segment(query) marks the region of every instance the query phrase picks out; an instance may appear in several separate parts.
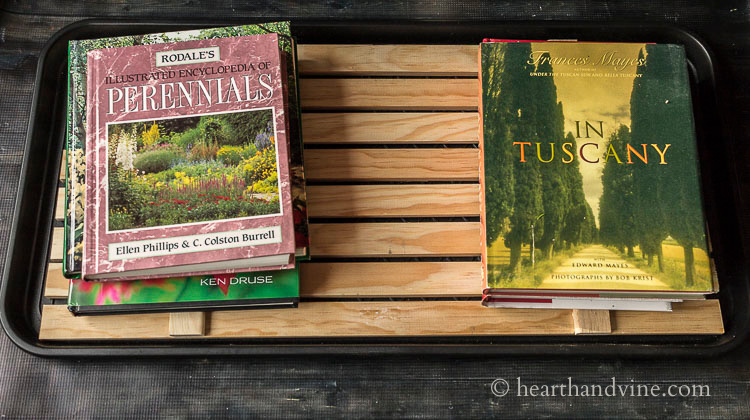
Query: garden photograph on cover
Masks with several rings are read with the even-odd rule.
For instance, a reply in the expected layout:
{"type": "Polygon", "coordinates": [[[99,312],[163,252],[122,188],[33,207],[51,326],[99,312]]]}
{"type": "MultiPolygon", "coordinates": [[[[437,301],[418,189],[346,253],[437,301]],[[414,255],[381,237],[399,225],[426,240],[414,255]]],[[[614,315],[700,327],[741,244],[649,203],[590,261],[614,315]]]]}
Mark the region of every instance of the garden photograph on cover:
{"type": "Polygon", "coordinates": [[[238,112],[111,124],[107,126],[108,146],[108,231],[144,228],[228,219],[280,214],[277,160],[274,131],[274,113],[270,108],[238,112]]]}
{"type": "Polygon", "coordinates": [[[615,290],[712,290],[712,281],[700,192],[698,160],[692,121],[691,101],[684,54],[677,46],[649,44],[526,43],[482,44],[482,95],[484,139],[488,287],[500,288],[615,290]]]}

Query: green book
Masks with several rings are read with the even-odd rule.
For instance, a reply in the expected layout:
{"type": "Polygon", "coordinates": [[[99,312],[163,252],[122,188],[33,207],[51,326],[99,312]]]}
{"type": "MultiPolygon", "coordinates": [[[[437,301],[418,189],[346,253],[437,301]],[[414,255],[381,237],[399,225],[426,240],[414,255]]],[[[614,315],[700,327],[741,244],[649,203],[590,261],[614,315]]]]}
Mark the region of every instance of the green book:
{"type": "Polygon", "coordinates": [[[483,257],[485,280],[485,302],[495,294],[515,290],[528,297],[528,293],[571,294],[607,296],[700,298],[717,290],[702,203],[699,164],[686,56],[683,46],[667,44],[501,41],[488,40],[480,45],[482,189],[483,257]]]}
{"type": "Polygon", "coordinates": [[[148,280],[95,282],[78,279],[71,279],[68,302],[69,310],[77,315],[171,311],[185,311],[199,309],[261,308],[280,307],[296,307],[299,300],[299,268],[289,270],[269,271],[260,271],[217,276],[197,276],[148,280]]]}

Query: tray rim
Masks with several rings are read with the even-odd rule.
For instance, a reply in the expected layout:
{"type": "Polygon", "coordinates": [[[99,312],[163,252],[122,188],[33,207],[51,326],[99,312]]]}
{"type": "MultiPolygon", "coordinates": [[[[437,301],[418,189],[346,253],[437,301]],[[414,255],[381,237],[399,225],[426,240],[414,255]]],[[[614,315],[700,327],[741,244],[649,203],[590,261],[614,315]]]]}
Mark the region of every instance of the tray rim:
{"type": "MultiPolygon", "coordinates": [[[[315,340],[266,340],[253,338],[192,340],[169,339],[157,342],[144,340],[123,342],[114,341],[103,344],[84,341],[56,342],[40,342],[37,337],[28,337],[9,313],[10,282],[20,226],[24,220],[22,216],[32,146],[36,135],[41,89],[50,52],[61,43],[88,29],[119,27],[134,33],[152,32],[185,27],[208,27],[247,23],[253,19],[212,21],[191,20],[178,22],[155,19],[85,19],[63,27],[51,37],[40,52],[37,64],[32,102],[14,214],[0,293],[0,322],[13,343],[33,355],[64,357],[131,356],[286,355],[321,355],[325,354],[374,355],[413,354],[456,356],[521,354],[534,355],[550,355],[653,356],[692,356],[707,357],[726,352],[739,345],[745,339],[750,316],[746,310],[737,320],[738,310],[733,311],[730,326],[722,336],[658,336],[673,339],[678,343],[656,344],[653,336],[609,336],[604,340],[567,336],[546,335],[517,337],[483,337],[503,343],[467,343],[478,337],[456,336],[451,338],[467,340],[462,343],[445,343],[443,338],[425,336],[417,339],[435,339],[435,343],[393,343],[389,339],[352,340],[321,337],[315,340]],[[330,342],[317,344],[296,344],[292,341],[330,342]],[[542,343],[560,337],[564,342],[542,343]]],[[[712,103],[717,104],[715,61],[709,48],[695,34],[673,24],[651,24],[616,22],[606,22],[608,31],[616,29],[639,33],[654,31],[703,56],[709,66],[700,75],[709,78],[713,88],[712,103]]],[[[448,26],[455,28],[467,23],[454,20],[409,21],[353,20],[342,21],[294,20],[293,26],[301,25],[311,31],[316,28],[337,29],[368,26],[400,28],[407,24],[422,31],[434,31],[448,26]]],[[[532,22],[484,22],[470,22],[474,26],[491,26],[512,32],[547,29],[592,32],[605,30],[601,23],[568,21],[532,22]]],[[[32,255],[44,254],[43,265],[48,259],[52,217],[43,218],[45,211],[43,203],[36,216],[45,223],[37,223],[35,241],[46,245],[31,250],[32,255]]],[[[734,283],[744,280],[743,298],[750,296],[746,269],[734,283]]],[[[30,274],[26,280],[30,281],[35,269],[32,258],[27,264],[30,274]]],[[[58,169],[62,153],[50,156],[58,169]]],[[[727,306],[722,305],[722,316],[728,320],[727,306]]],[[[27,285],[25,297],[29,298],[29,289],[34,285],[27,285]]],[[[46,213],[51,214],[52,205],[47,205],[46,213]]],[[[59,173],[46,166],[45,172],[59,173]]],[[[57,191],[56,183],[47,190],[57,191]]],[[[415,337],[399,337],[401,341],[415,337]]],[[[732,148],[730,143],[724,145],[726,149],[732,148]]],[[[310,43],[337,43],[333,42],[305,42],[310,43]]],[[[739,192],[734,188],[734,197],[739,192]]],[[[262,21],[277,20],[266,18],[262,21]]]]}

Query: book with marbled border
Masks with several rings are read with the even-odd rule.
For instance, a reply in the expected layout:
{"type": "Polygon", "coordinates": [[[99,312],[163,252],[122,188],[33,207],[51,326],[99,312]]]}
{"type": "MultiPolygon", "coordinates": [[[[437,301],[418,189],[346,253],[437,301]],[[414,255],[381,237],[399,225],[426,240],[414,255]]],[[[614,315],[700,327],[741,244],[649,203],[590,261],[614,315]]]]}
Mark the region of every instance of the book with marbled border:
{"type": "Polygon", "coordinates": [[[88,53],[85,227],[83,279],[114,280],[160,278],[167,274],[191,275],[294,267],[294,240],[289,173],[289,155],[284,104],[286,74],[276,34],[271,34],[92,50],[88,53]]]}

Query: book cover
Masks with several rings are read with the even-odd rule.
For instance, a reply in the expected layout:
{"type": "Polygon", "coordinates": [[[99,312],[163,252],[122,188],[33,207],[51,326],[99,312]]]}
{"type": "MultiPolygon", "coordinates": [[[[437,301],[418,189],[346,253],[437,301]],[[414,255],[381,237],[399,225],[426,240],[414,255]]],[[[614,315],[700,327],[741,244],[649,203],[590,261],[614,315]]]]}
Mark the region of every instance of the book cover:
{"type": "Polygon", "coordinates": [[[308,257],[309,238],[307,231],[307,219],[302,144],[299,114],[296,63],[296,46],[291,35],[289,22],[282,21],[258,24],[161,33],[69,41],[66,146],[65,220],[63,272],[67,278],[80,278],[83,255],[83,236],[85,177],[85,155],[86,53],[93,49],[174,42],[184,40],[208,39],[270,33],[279,33],[280,49],[286,57],[287,83],[290,93],[288,102],[289,118],[289,131],[291,159],[293,206],[297,244],[296,256],[303,259],[308,257]]]}
{"type": "Polygon", "coordinates": [[[192,275],[245,270],[293,268],[294,241],[289,174],[289,157],[284,92],[285,71],[277,34],[268,34],[93,50],[88,52],[87,65],[86,196],[83,279],[138,279],[162,277],[171,272],[192,275]]]}
{"type": "Polygon", "coordinates": [[[94,282],[78,279],[71,280],[68,302],[69,310],[77,315],[92,314],[127,313],[190,310],[194,309],[296,307],[299,293],[298,283],[299,275],[298,268],[288,270],[245,272],[226,275],[215,275],[124,281],[94,282]]]}
{"type": "Polygon", "coordinates": [[[708,293],[715,290],[707,244],[687,64],[682,46],[650,43],[520,42],[485,42],[480,46],[481,98],[482,211],[485,287],[490,290],[524,289],[538,291],[571,290],[591,291],[708,293]]]}

